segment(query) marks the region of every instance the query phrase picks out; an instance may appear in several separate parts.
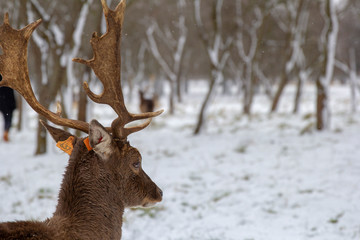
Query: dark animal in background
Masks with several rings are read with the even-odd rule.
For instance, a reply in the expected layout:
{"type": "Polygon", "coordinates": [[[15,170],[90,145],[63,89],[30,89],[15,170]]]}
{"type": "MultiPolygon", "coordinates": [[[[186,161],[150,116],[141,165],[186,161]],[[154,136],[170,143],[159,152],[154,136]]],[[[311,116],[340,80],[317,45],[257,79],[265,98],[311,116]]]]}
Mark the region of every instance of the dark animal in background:
{"type": "Polygon", "coordinates": [[[141,90],[139,90],[139,94],[140,100],[139,104],[140,110],[143,113],[149,112],[153,112],[157,103],[157,100],[158,98],[156,94],[151,98],[147,98],[145,97],[145,93],[141,90]]]}

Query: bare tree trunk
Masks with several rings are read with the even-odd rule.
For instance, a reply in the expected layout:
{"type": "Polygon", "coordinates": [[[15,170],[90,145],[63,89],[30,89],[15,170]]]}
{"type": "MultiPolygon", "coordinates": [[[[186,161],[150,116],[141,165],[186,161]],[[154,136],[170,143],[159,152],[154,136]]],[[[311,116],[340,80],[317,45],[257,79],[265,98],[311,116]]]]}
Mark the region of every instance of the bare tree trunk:
{"type": "Polygon", "coordinates": [[[176,81],[176,93],[178,102],[181,103],[182,101],[182,83],[180,74],[181,73],[177,74],[176,81]]]}
{"type": "MultiPolygon", "coordinates": [[[[204,124],[205,113],[212,95],[216,81],[217,76],[213,74],[210,75],[212,75],[208,90],[208,91],[204,100],[201,107],[200,112],[198,116],[197,124],[195,129],[194,134],[196,135],[200,133],[202,128],[204,124]]],[[[215,71],[214,69],[213,71],[215,71]]]]}
{"type": "Polygon", "coordinates": [[[294,101],[294,105],[293,112],[294,114],[298,113],[299,109],[299,104],[301,95],[302,83],[301,79],[298,75],[297,77],[297,85],[295,97],[294,101]]]}
{"type": "Polygon", "coordinates": [[[316,82],[317,91],[316,110],[316,115],[317,119],[316,126],[318,130],[324,130],[322,129],[328,128],[329,112],[328,105],[327,106],[328,100],[328,96],[327,87],[319,78],[316,82]]]}
{"type": "Polygon", "coordinates": [[[17,94],[16,96],[16,100],[18,112],[18,120],[16,126],[17,130],[20,131],[22,130],[23,114],[23,101],[21,96],[17,94]]]}
{"type": "Polygon", "coordinates": [[[354,48],[350,48],[352,49],[349,49],[349,60],[350,66],[349,71],[350,69],[349,77],[350,85],[351,103],[351,112],[354,113],[357,111],[357,106],[356,102],[357,98],[356,89],[356,81],[357,77],[356,70],[356,59],[355,52],[354,48]]]}
{"type": "Polygon", "coordinates": [[[188,94],[189,90],[189,78],[188,80],[190,66],[191,64],[192,50],[186,50],[188,51],[184,51],[183,64],[182,64],[183,66],[181,72],[181,77],[183,78],[181,82],[182,84],[181,88],[182,88],[184,93],[187,94],[188,94]]]}
{"type": "MultiPolygon", "coordinates": [[[[47,149],[47,136],[45,128],[44,128],[40,122],[40,120],[47,122],[47,119],[44,117],[40,115],[38,115],[38,120],[39,118],[37,129],[37,142],[35,151],[35,155],[38,155],[46,153],[47,149]]],[[[46,87],[43,86],[41,91],[39,95],[39,103],[47,109],[49,109],[50,102],[47,100],[46,87]]]]}
{"type": "MultiPolygon", "coordinates": [[[[77,120],[87,122],[87,110],[88,98],[86,93],[82,88],[79,93],[78,106],[77,120]]],[[[91,72],[90,68],[87,68],[85,71],[84,77],[87,78],[87,82],[90,83],[91,79],[91,72]]],[[[77,136],[81,136],[82,132],[80,130],[76,130],[75,135],[77,136]]]]}
{"type": "MultiPolygon", "coordinates": [[[[88,101],[87,96],[84,90],[81,90],[79,93],[78,111],[77,119],[81,121],[87,122],[87,105],[88,101]]],[[[78,130],[76,132],[76,136],[80,136],[82,132],[78,130]]]]}
{"type": "MultiPolygon", "coordinates": [[[[59,90],[61,85],[67,82],[66,75],[66,71],[64,67],[60,63],[60,59],[56,58],[53,65],[52,74],[48,77],[53,81],[48,81],[48,83],[44,85],[41,85],[41,90],[39,93],[39,102],[48,110],[50,105],[54,101],[57,94],[59,90]]],[[[42,154],[46,153],[47,149],[46,143],[47,135],[44,127],[40,124],[38,124],[38,136],[37,134],[38,139],[36,148],[35,155],[42,154]]],[[[39,120],[44,120],[39,114],[39,120]]],[[[65,111],[62,112],[66,115],[65,111]]],[[[56,51],[55,49],[52,50],[56,51]]]]}
{"type": "Polygon", "coordinates": [[[323,45],[323,56],[324,56],[322,69],[321,72],[321,76],[317,79],[316,83],[317,89],[316,112],[317,119],[316,126],[318,130],[323,130],[329,128],[330,114],[330,110],[328,104],[328,88],[330,83],[333,76],[333,73],[335,61],[335,51],[337,38],[338,28],[338,21],[337,17],[332,0],[326,0],[324,5],[324,17],[325,23],[323,45]]]}
{"type": "MultiPolygon", "coordinates": [[[[47,149],[47,145],[46,142],[47,140],[46,135],[46,131],[45,129],[40,122],[38,122],[37,131],[37,144],[35,152],[35,155],[43,154],[46,153],[47,149]]],[[[39,119],[40,119],[45,122],[46,122],[46,119],[44,117],[40,116],[39,119]]]]}
{"type": "Polygon", "coordinates": [[[175,93],[174,88],[175,83],[171,81],[169,81],[170,88],[169,99],[169,112],[172,116],[173,115],[175,111],[174,110],[174,97],[175,93]]]}
{"type": "Polygon", "coordinates": [[[288,80],[287,77],[287,73],[286,75],[285,70],[283,70],[283,72],[281,74],[280,82],[278,86],[278,88],[275,94],[272,104],[271,108],[271,112],[275,112],[277,109],[279,101],[284,89],[287,84],[288,80]]]}
{"type": "MultiPolygon", "coordinates": [[[[82,89],[79,93],[79,97],[78,112],[77,119],[81,121],[87,122],[87,111],[88,97],[85,91],[83,90],[82,89]]],[[[89,82],[90,82],[91,76],[89,70],[88,81],[89,82]]],[[[80,135],[80,131],[79,133],[76,135],[80,135]]]]}
{"type": "Polygon", "coordinates": [[[244,95],[243,112],[244,114],[249,115],[251,112],[251,108],[253,100],[254,92],[255,81],[255,77],[253,75],[252,70],[248,70],[251,71],[251,76],[248,78],[246,78],[246,82],[244,84],[244,95]]]}
{"type": "Polygon", "coordinates": [[[204,124],[206,111],[211,97],[213,93],[215,84],[219,82],[223,81],[223,73],[224,67],[230,56],[229,50],[230,48],[231,42],[224,43],[222,33],[222,17],[221,12],[223,4],[223,0],[215,1],[212,2],[213,6],[212,7],[212,32],[214,33],[210,36],[202,22],[201,11],[201,1],[199,0],[194,1],[195,17],[198,33],[206,50],[210,62],[211,74],[210,81],[208,91],[202,105],[200,110],[197,124],[194,133],[195,135],[200,133],[204,124]]]}
{"type": "Polygon", "coordinates": [[[255,14],[256,18],[251,25],[245,24],[244,19],[244,12],[242,8],[243,1],[237,0],[236,3],[236,9],[237,37],[236,42],[237,52],[242,61],[243,62],[239,64],[244,64],[244,77],[239,79],[243,81],[241,86],[243,91],[243,113],[249,115],[251,112],[251,108],[253,100],[254,92],[254,88],[256,84],[255,67],[257,61],[256,57],[258,54],[263,35],[264,22],[264,15],[261,9],[260,5],[255,5],[252,10],[255,14]],[[250,45],[246,48],[246,41],[244,37],[245,32],[249,36],[250,40],[250,45]]]}
{"type": "Polygon", "coordinates": [[[301,71],[297,77],[297,84],[296,93],[294,101],[294,105],[293,112],[294,114],[298,113],[299,109],[300,101],[302,93],[303,85],[303,84],[305,80],[303,75],[302,75],[301,71]]]}
{"type": "Polygon", "coordinates": [[[270,101],[271,100],[273,99],[272,89],[271,86],[272,84],[270,80],[270,79],[267,78],[262,71],[259,66],[257,62],[254,67],[254,70],[258,80],[261,82],[264,87],[265,91],[265,93],[270,101]]]}
{"type": "Polygon", "coordinates": [[[285,63],[282,69],[280,81],[279,85],[274,97],[271,108],[271,112],[275,112],[277,109],[280,98],[288,82],[288,74],[292,69],[294,65],[293,62],[291,65],[290,63],[293,59],[294,50],[293,41],[295,41],[295,36],[296,32],[299,28],[299,22],[301,14],[303,10],[304,0],[299,0],[299,3],[297,7],[298,9],[295,16],[289,26],[286,35],[286,44],[284,48],[285,52],[285,63]]]}

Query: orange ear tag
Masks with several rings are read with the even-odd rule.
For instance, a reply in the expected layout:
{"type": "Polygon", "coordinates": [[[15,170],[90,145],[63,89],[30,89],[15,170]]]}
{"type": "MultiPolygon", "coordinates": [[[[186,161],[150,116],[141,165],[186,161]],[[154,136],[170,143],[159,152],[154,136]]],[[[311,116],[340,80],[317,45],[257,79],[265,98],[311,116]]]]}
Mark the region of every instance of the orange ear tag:
{"type": "Polygon", "coordinates": [[[88,137],[83,140],[83,141],[89,152],[90,151],[92,150],[92,146],[91,148],[89,141],[89,138],[88,137]]]}
{"type": "Polygon", "coordinates": [[[71,154],[73,150],[73,142],[74,138],[75,137],[71,136],[69,138],[64,141],[61,141],[57,142],[56,146],[66,153],[70,155],[71,155],[71,154]]]}

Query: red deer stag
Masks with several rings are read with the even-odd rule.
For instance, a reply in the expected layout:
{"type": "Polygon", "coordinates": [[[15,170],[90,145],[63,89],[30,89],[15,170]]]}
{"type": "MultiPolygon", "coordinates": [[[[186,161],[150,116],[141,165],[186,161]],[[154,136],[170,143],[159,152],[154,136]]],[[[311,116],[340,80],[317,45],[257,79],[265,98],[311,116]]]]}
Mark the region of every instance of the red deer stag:
{"type": "Polygon", "coordinates": [[[85,81],[84,88],[90,99],[97,103],[110,105],[118,116],[112,123],[110,127],[105,128],[94,119],[90,123],[63,118],[58,114],[54,113],[43,107],[36,99],[30,84],[27,62],[27,47],[30,36],[42,20],[38,20],[19,30],[13,29],[9,23],[9,15],[5,13],[4,22],[0,27],[0,43],[3,53],[0,57],[0,73],[2,77],[0,87],[5,86],[11,87],[19,92],[36,112],[57,125],[64,126],[80,130],[89,134],[88,138],[78,138],[63,130],[52,127],[44,123],[44,125],[58,144],[68,150],[70,157],[64,176],[59,194],[57,207],[52,217],[42,222],[24,221],[0,223],[0,239],[121,239],[122,216],[125,207],[144,206],[151,206],[162,200],[162,192],[143,170],[141,164],[142,158],[138,150],[130,145],[127,139],[128,135],[143,129],[150,124],[151,118],[160,115],[163,110],[151,113],[133,114],[128,112],[125,105],[120,80],[120,48],[121,30],[125,7],[125,0],[120,1],[115,10],[109,9],[105,0],[101,1],[107,25],[107,32],[100,37],[95,32],[90,41],[95,56],[90,60],[74,59],[75,62],[82,63],[92,68],[104,87],[103,93],[99,95],[94,94],[85,81]],[[124,127],[127,123],[142,119],[148,119],[145,123],[131,127],[124,127]]]}

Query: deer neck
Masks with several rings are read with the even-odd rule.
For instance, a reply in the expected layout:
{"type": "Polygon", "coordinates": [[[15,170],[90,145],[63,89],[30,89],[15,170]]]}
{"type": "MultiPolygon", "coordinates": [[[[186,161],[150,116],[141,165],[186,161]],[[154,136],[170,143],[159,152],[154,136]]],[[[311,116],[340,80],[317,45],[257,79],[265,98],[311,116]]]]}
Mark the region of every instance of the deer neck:
{"type": "Polygon", "coordinates": [[[60,232],[67,232],[68,235],[75,239],[77,235],[87,240],[86,235],[91,239],[121,239],[122,216],[124,211],[124,207],[117,194],[115,186],[111,186],[111,177],[107,172],[103,161],[99,159],[93,151],[88,151],[83,144],[80,146],[75,146],[64,176],[59,195],[58,204],[52,219],[48,222],[54,222],[62,221],[61,224],[54,224],[54,226],[61,226],[67,230],[59,229],[60,232]]]}

